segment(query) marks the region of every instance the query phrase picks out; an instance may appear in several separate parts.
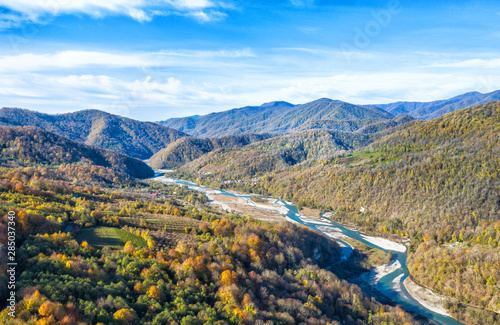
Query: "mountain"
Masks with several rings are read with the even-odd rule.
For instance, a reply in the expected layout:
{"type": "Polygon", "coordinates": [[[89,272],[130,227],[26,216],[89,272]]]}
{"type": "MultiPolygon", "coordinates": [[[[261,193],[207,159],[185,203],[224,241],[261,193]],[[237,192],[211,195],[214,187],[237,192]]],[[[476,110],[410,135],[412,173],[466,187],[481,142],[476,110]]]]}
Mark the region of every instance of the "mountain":
{"type": "Polygon", "coordinates": [[[229,135],[235,135],[243,133],[253,133],[251,125],[256,122],[270,116],[294,107],[296,105],[286,102],[278,101],[276,102],[266,103],[260,106],[248,106],[227,111],[209,114],[202,116],[197,115],[195,116],[180,118],[174,118],[164,121],[157,122],[160,124],[184,132],[197,137],[219,137],[229,135]]]}
{"type": "Polygon", "coordinates": [[[205,139],[201,139],[189,137],[182,138],[170,144],[165,148],[161,150],[149,159],[149,163],[153,168],[160,169],[178,167],[188,162],[195,160],[203,155],[218,149],[240,148],[255,142],[262,141],[273,136],[266,134],[243,134],[245,135],[227,136],[221,138],[205,139]]]}
{"type": "Polygon", "coordinates": [[[373,105],[373,106],[381,108],[394,115],[407,114],[419,119],[429,120],[460,109],[477,105],[500,100],[500,90],[498,90],[493,92],[484,94],[477,92],[471,92],[445,100],[441,100],[430,102],[398,102],[389,104],[373,105]]]}
{"type": "Polygon", "coordinates": [[[241,148],[233,148],[215,151],[205,154],[181,167],[180,172],[184,171],[211,174],[220,179],[231,180],[237,180],[251,178],[296,167],[303,163],[312,163],[316,161],[331,159],[341,153],[364,147],[372,143],[376,135],[357,134],[348,132],[321,130],[309,130],[282,136],[278,136],[248,145],[241,148]]]}
{"type": "Polygon", "coordinates": [[[2,151],[0,158],[0,164],[6,166],[18,165],[29,167],[35,165],[53,165],[87,163],[93,165],[107,167],[119,172],[120,173],[125,173],[133,177],[141,178],[152,177],[154,174],[153,170],[146,164],[140,160],[112,151],[86,145],[66,138],[51,132],[48,132],[36,127],[14,127],[0,126],[0,147],[2,151]]]}
{"type": "Polygon", "coordinates": [[[46,130],[86,144],[116,151],[140,159],[147,159],[172,142],[187,135],[181,132],[150,122],[143,122],[122,117],[97,110],[85,110],[72,113],[56,115],[49,115],[23,109],[13,108],[1,108],[0,113],[0,125],[17,126],[35,126],[46,130]]]}
{"type": "Polygon", "coordinates": [[[274,102],[255,107],[245,107],[193,118],[170,119],[159,123],[163,125],[183,131],[198,137],[216,137],[246,133],[265,133],[284,134],[319,128],[342,131],[353,131],[370,124],[394,118],[393,115],[377,107],[364,107],[329,99],[323,98],[306,104],[294,105],[284,102],[274,102]]]}
{"type": "Polygon", "coordinates": [[[396,130],[406,123],[416,120],[410,116],[402,115],[390,120],[384,120],[360,128],[355,132],[333,131],[319,128],[282,135],[248,135],[228,136],[221,138],[206,139],[192,138],[181,138],[156,154],[148,162],[155,168],[177,168],[194,161],[194,165],[201,164],[206,164],[210,165],[212,161],[219,161],[222,165],[229,164],[222,169],[232,166],[236,169],[239,164],[247,166],[261,166],[255,170],[266,171],[307,161],[331,158],[343,151],[350,151],[367,146],[375,140],[396,130]],[[237,162],[235,165],[229,162],[237,162]],[[276,162],[269,164],[272,160],[276,162]]]}

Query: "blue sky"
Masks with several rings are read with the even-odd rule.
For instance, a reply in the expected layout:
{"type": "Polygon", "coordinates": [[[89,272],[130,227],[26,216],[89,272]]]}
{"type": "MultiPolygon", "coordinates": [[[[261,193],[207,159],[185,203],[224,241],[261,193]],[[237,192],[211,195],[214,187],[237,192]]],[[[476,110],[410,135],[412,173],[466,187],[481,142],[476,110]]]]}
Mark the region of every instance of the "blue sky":
{"type": "Polygon", "coordinates": [[[21,107],[49,113],[58,113],[94,108],[142,120],[161,120],[172,117],[202,114],[277,100],[301,103],[325,97],[361,104],[391,102],[401,100],[426,101],[447,98],[469,91],[491,92],[500,88],[500,4],[496,1],[413,1],[401,0],[369,1],[286,0],[278,1],[198,0],[15,0],[0,0],[0,106],[21,107]]]}

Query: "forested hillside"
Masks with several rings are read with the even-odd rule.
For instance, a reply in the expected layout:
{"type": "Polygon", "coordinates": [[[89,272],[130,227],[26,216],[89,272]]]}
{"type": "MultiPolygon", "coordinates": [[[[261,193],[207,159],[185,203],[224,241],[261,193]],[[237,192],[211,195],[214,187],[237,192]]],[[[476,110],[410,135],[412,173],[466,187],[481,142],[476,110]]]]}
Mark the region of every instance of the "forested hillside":
{"type": "Polygon", "coordinates": [[[181,130],[198,137],[219,137],[227,135],[235,135],[245,133],[266,133],[285,134],[314,129],[323,129],[352,132],[365,126],[394,118],[394,116],[381,109],[374,107],[364,107],[329,99],[323,98],[312,102],[295,106],[288,103],[280,102],[268,104],[255,108],[243,108],[191,118],[175,119],[159,122],[164,125],[181,130]]]}
{"type": "Polygon", "coordinates": [[[222,149],[240,148],[252,143],[264,140],[273,136],[265,134],[243,134],[245,135],[231,136],[227,136],[219,138],[203,139],[188,137],[182,138],[172,143],[164,149],[161,150],[149,159],[149,164],[154,168],[158,169],[178,167],[186,163],[194,160],[206,154],[215,150],[222,149]]]}
{"type": "Polygon", "coordinates": [[[17,126],[36,126],[46,130],[86,144],[116,151],[140,159],[146,159],[176,140],[188,135],[181,132],[154,123],[138,121],[96,110],[86,110],[68,114],[50,115],[22,109],[12,108],[1,108],[0,113],[0,125],[17,126]]]}
{"type": "MultiPolygon", "coordinates": [[[[3,217],[0,224],[0,242],[6,246],[7,211],[16,211],[17,292],[16,319],[8,316],[9,308],[0,312],[0,323],[7,325],[20,324],[242,324],[417,324],[413,317],[399,308],[381,304],[362,292],[360,288],[321,268],[340,261],[340,248],[335,242],[307,228],[287,223],[273,225],[246,217],[216,212],[206,205],[206,198],[197,192],[175,186],[125,183],[128,187],[126,192],[102,188],[96,181],[101,173],[100,168],[87,170],[88,175],[68,182],[68,170],[62,167],[55,169],[40,166],[23,168],[3,168],[0,173],[0,212],[3,217]]],[[[6,250],[0,250],[0,299],[6,302],[6,250]]]]}
{"type": "MultiPolygon", "coordinates": [[[[182,166],[179,171],[210,173],[214,173],[219,179],[236,180],[261,176],[267,173],[274,173],[280,171],[286,172],[293,168],[297,168],[301,164],[310,164],[319,161],[327,161],[367,146],[377,139],[403,128],[406,127],[405,123],[416,123],[412,118],[403,117],[390,120],[379,125],[375,125],[369,130],[360,129],[357,133],[321,130],[313,130],[294,133],[289,135],[279,136],[251,144],[240,149],[235,148],[208,153],[193,161],[182,166]]],[[[191,177],[187,173],[185,177],[191,177]]]]}
{"type": "MultiPolygon", "coordinates": [[[[291,200],[298,204],[335,210],[335,218],[343,222],[355,224],[370,232],[385,232],[410,237],[412,241],[409,268],[416,281],[460,302],[496,311],[500,310],[500,285],[499,281],[500,267],[500,143],[500,101],[461,110],[427,122],[416,122],[373,143],[368,149],[321,161],[311,165],[300,165],[285,169],[266,169],[236,162],[231,168],[222,168],[215,161],[188,165],[187,171],[211,171],[196,176],[198,180],[216,186],[244,186],[244,190],[267,193],[291,200]],[[242,185],[220,181],[235,178],[243,179],[258,178],[257,182],[242,185]]],[[[472,324],[489,324],[484,320],[455,304],[450,311],[472,324]]],[[[232,157],[243,157],[249,147],[231,153],[232,157]]]]}
{"type": "Polygon", "coordinates": [[[12,127],[0,126],[0,147],[1,151],[0,160],[0,165],[13,167],[20,166],[30,167],[38,165],[44,165],[53,167],[64,164],[72,164],[100,166],[112,169],[115,173],[140,178],[152,177],[154,174],[153,170],[143,162],[137,159],[118,153],[112,151],[86,145],[46,131],[36,127],[12,127]]]}

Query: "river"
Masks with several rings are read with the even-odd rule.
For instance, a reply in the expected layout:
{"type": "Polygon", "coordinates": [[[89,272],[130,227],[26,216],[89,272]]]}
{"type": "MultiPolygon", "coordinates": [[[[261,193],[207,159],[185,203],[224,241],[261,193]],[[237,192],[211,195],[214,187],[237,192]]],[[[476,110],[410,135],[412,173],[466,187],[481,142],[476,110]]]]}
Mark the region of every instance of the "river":
{"type": "MultiPolygon", "coordinates": [[[[420,304],[407,290],[403,284],[404,280],[408,277],[409,273],[406,262],[407,258],[406,249],[401,249],[400,245],[378,238],[368,236],[358,231],[323,217],[324,222],[306,218],[299,213],[297,208],[290,202],[278,199],[277,203],[284,207],[289,211],[284,215],[291,220],[309,227],[319,232],[324,233],[316,226],[326,227],[330,227],[336,231],[341,231],[343,235],[363,243],[371,247],[377,248],[387,252],[391,252],[394,261],[399,261],[401,266],[383,277],[375,283],[376,289],[391,300],[397,303],[407,310],[413,311],[434,321],[440,324],[447,325],[465,325],[450,317],[435,312],[420,304]]],[[[185,185],[192,189],[208,194],[217,194],[248,199],[253,195],[242,194],[238,194],[222,190],[201,186],[187,181],[171,178],[167,178],[158,175],[153,180],[180,185],[185,185]]],[[[347,247],[347,243],[338,240],[347,247]]]]}

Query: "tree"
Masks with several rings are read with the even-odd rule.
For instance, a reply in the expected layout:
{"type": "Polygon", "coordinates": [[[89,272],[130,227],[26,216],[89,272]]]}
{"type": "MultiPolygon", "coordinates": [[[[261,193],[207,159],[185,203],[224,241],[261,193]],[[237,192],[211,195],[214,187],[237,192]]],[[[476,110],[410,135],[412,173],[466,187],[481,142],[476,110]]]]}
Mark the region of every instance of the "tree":
{"type": "Polygon", "coordinates": [[[154,299],[158,301],[161,301],[163,295],[161,290],[156,286],[151,286],[148,291],[147,294],[148,297],[154,299]]]}
{"type": "Polygon", "coordinates": [[[39,314],[42,316],[50,316],[53,312],[53,303],[48,301],[46,301],[40,306],[39,310],[39,314]]]}
{"type": "Polygon", "coordinates": [[[129,309],[122,308],[113,314],[113,318],[119,322],[121,324],[126,324],[128,325],[133,323],[135,319],[135,317],[129,309]]]}
{"type": "Polygon", "coordinates": [[[132,241],[127,241],[124,247],[124,251],[129,254],[133,254],[134,253],[136,248],[132,241]]]}
{"type": "Polygon", "coordinates": [[[152,239],[148,239],[147,242],[147,246],[149,249],[153,249],[156,245],[155,241],[152,239]]]}
{"type": "Polygon", "coordinates": [[[230,285],[235,283],[236,281],[236,274],[234,271],[226,270],[222,272],[221,277],[221,284],[224,286],[230,286],[230,285]]]}

